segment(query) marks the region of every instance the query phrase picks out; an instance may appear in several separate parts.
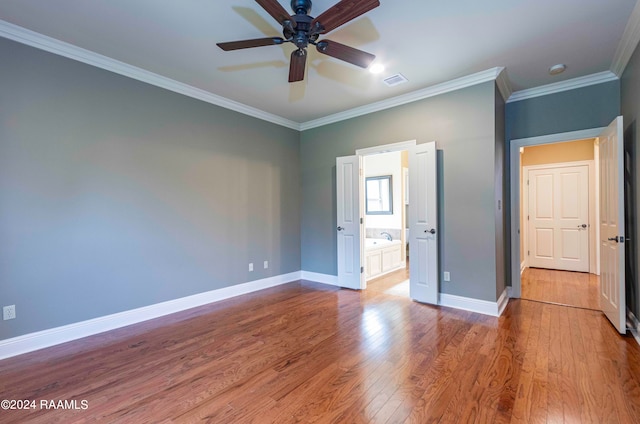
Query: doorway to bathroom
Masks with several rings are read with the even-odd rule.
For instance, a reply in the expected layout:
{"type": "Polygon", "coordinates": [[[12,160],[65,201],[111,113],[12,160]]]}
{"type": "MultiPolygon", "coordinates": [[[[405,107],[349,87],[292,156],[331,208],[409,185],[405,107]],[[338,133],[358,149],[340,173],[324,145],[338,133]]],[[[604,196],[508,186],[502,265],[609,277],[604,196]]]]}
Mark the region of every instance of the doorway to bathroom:
{"type": "Polygon", "coordinates": [[[363,264],[367,290],[406,297],[409,297],[408,222],[407,218],[409,201],[408,189],[409,159],[407,150],[371,154],[363,158],[364,195],[364,259],[363,264]]]}
{"type": "MultiPolygon", "coordinates": [[[[370,277],[383,277],[402,269],[402,261],[407,266],[406,252],[409,251],[409,295],[412,300],[425,303],[438,304],[439,294],[437,266],[438,262],[438,226],[436,142],[417,144],[416,140],[356,150],[356,155],[336,158],[336,195],[338,286],[358,290],[367,289],[367,272],[370,277]],[[407,187],[408,206],[403,199],[399,201],[388,196],[389,191],[393,189],[393,175],[372,175],[368,182],[362,165],[367,157],[392,152],[400,152],[404,150],[408,152],[407,187]],[[374,235],[368,243],[374,247],[383,249],[377,258],[374,254],[369,260],[371,265],[366,272],[366,235],[365,218],[375,215],[391,215],[394,208],[405,206],[405,224],[397,228],[381,228],[369,220],[369,234],[374,235]],[[368,203],[364,200],[367,182],[369,187],[368,203]],[[399,244],[395,241],[392,232],[401,240],[399,244]],[[409,232],[404,231],[408,220],[409,232]],[[374,213],[366,215],[367,208],[374,213]],[[410,242],[407,250],[406,238],[410,242]],[[390,232],[383,229],[396,230],[390,232]]],[[[402,188],[403,177],[399,177],[396,186],[402,188]]],[[[400,176],[405,173],[400,165],[400,176]]],[[[399,191],[397,197],[402,198],[403,194],[399,191]]]]}

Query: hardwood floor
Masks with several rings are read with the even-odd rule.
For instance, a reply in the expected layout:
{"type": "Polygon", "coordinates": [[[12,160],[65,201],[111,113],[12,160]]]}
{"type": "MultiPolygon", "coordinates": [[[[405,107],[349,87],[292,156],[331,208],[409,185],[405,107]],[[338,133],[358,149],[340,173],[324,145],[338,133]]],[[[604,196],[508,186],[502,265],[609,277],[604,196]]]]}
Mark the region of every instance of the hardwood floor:
{"type": "Polygon", "coordinates": [[[600,310],[599,277],[594,274],[534,268],[526,268],[521,277],[521,298],[526,299],[597,310],[600,310]]]}
{"type": "Polygon", "coordinates": [[[0,399],[35,400],[38,406],[32,410],[0,410],[0,423],[141,422],[277,423],[310,422],[325,423],[527,423],[548,422],[585,423],[640,423],[640,348],[633,338],[620,336],[599,312],[521,300],[512,300],[501,318],[421,304],[376,290],[350,291],[302,281],[235,298],[25,355],[0,361],[0,399]],[[77,400],[79,410],[40,409],[40,400],[77,400]],[[84,399],[88,408],[80,408],[84,399]]]}
{"type": "Polygon", "coordinates": [[[409,288],[408,284],[409,274],[409,266],[408,261],[406,267],[377,278],[367,281],[367,290],[400,296],[407,298],[409,298],[409,288]]]}

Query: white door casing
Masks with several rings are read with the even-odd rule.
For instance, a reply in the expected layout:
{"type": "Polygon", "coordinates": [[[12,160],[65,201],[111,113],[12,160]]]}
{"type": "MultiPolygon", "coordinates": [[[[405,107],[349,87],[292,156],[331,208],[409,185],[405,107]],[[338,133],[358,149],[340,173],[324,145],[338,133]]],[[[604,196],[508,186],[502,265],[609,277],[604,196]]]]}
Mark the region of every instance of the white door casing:
{"type": "Polygon", "coordinates": [[[599,140],[600,203],[600,295],[601,307],[604,313],[618,331],[622,334],[626,333],[625,271],[625,250],[624,237],[625,233],[624,218],[624,175],[623,120],[620,115],[601,133],[599,140]]]}
{"type": "Polygon", "coordinates": [[[562,165],[550,165],[534,169],[527,169],[526,177],[528,184],[528,212],[526,218],[528,223],[529,245],[527,249],[528,266],[571,271],[589,272],[589,221],[589,167],[585,165],[570,166],[562,165]]]}
{"type": "Polygon", "coordinates": [[[416,145],[409,149],[409,223],[410,241],[409,245],[410,265],[410,297],[417,301],[425,303],[438,304],[438,268],[437,196],[436,163],[436,146],[435,142],[416,145]]]}
{"type": "Polygon", "coordinates": [[[363,249],[361,237],[361,201],[360,197],[361,189],[360,175],[362,166],[361,156],[355,156],[340,157],[336,158],[337,227],[337,252],[338,286],[353,289],[361,289],[364,284],[365,277],[361,267],[363,263],[363,249]]]}

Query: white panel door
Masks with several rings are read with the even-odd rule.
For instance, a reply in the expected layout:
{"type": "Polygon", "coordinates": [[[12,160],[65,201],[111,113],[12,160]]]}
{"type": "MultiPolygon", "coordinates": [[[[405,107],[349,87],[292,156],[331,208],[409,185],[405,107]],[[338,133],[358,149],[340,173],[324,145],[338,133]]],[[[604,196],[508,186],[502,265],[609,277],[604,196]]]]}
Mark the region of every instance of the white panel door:
{"type": "Polygon", "coordinates": [[[439,291],[438,282],[438,268],[437,198],[436,161],[436,146],[434,141],[429,143],[416,145],[409,150],[409,214],[410,242],[409,246],[410,262],[410,297],[417,301],[426,303],[437,304],[439,291]]]}
{"type": "Polygon", "coordinates": [[[626,333],[625,275],[624,214],[623,122],[621,116],[614,120],[600,136],[599,140],[600,192],[600,268],[601,306],[606,316],[620,333],[626,333]]]}
{"type": "Polygon", "coordinates": [[[572,271],[589,272],[589,174],[588,165],[578,165],[528,170],[529,194],[529,229],[528,266],[572,271]]]}
{"type": "Polygon", "coordinates": [[[360,200],[360,177],[361,161],[359,156],[336,157],[337,229],[337,250],[338,284],[342,287],[354,289],[361,289],[364,275],[361,269],[363,249],[360,235],[361,231],[360,200]]]}

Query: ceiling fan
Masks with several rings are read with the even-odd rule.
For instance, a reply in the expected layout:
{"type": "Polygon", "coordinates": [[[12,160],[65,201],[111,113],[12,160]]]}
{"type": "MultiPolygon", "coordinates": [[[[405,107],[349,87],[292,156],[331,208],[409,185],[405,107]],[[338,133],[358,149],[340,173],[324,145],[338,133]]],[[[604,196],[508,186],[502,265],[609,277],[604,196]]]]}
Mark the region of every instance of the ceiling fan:
{"type": "Polygon", "coordinates": [[[271,37],[230,42],[216,43],[220,48],[227,51],[287,43],[292,43],[298,48],[291,53],[289,77],[289,83],[304,80],[307,53],[306,49],[309,44],[315,45],[318,52],[347,62],[366,69],[375,58],[372,54],[326,39],[318,41],[320,35],[325,34],[348,22],[380,5],[379,0],[342,0],[315,18],[309,16],[312,5],[312,0],[291,0],[291,7],[295,14],[291,15],[275,0],[255,0],[258,4],[282,25],[284,38],[280,37],[271,37]]]}

